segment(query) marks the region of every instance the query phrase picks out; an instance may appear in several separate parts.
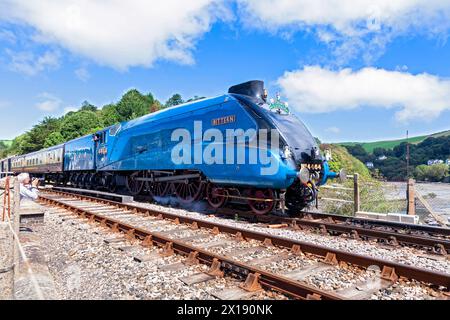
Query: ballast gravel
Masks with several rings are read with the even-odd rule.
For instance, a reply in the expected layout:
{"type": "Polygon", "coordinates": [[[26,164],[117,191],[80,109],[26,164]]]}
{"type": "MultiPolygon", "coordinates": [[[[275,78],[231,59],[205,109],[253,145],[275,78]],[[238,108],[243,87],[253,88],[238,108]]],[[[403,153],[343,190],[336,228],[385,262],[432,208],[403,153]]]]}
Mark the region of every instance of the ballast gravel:
{"type": "MultiPolygon", "coordinates": [[[[124,299],[215,299],[214,293],[224,288],[237,287],[242,282],[228,277],[213,279],[209,281],[189,286],[179,279],[208,269],[206,265],[185,266],[179,271],[161,270],[162,266],[172,265],[181,262],[181,257],[177,255],[164,258],[160,257],[141,263],[134,261],[133,255],[139,254],[144,256],[154,253],[157,249],[148,249],[136,244],[131,252],[124,252],[117,249],[118,244],[107,244],[104,240],[115,235],[96,226],[79,221],[64,220],[58,216],[47,212],[45,216],[45,224],[35,227],[34,231],[42,236],[43,245],[46,249],[46,256],[51,274],[54,278],[58,299],[75,299],[90,300],[105,299],[109,300],[124,299]]],[[[251,299],[287,299],[284,296],[271,292],[260,292],[251,299]]],[[[132,243],[124,243],[123,246],[130,246],[132,243]]]]}
{"type": "Polygon", "coordinates": [[[243,221],[238,221],[230,219],[226,219],[178,208],[168,207],[149,203],[135,202],[132,204],[141,207],[190,217],[221,224],[264,233],[277,236],[296,240],[326,247],[368,256],[388,261],[391,261],[426,269],[450,274],[450,259],[443,257],[435,257],[423,255],[423,251],[408,247],[396,247],[380,246],[379,244],[348,238],[318,234],[310,231],[286,229],[287,228],[273,229],[256,224],[243,221]]]}

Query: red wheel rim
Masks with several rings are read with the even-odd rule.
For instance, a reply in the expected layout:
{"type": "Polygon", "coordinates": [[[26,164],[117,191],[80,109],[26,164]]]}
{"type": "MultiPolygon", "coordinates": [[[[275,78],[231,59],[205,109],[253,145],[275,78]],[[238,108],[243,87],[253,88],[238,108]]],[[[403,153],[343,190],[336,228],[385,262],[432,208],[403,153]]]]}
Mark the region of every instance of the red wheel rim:
{"type": "Polygon", "coordinates": [[[148,182],[147,184],[147,188],[150,194],[153,198],[158,197],[165,197],[167,194],[169,189],[170,183],[164,182],[159,182],[151,183],[153,182],[148,182]]]}
{"type": "Polygon", "coordinates": [[[141,193],[142,190],[144,185],[144,181],[135,180],[139,177],[143,177],[145,175],[141,172],[135,172],[128,176],[127,177],[126,182],[126,186],[128,190],[132,195],[136,195],[140,193],[141,193]]]}
{"type": "Polygon", "coordinates": [[[184,203],[191,203],[199,199],[201,195],[201,193],[203,189],[203,183],[199,180],[195,180],[197,181],[178,182],[173,184],[173,188],[178,199],[179,200],[184,203]]]}
{"type": "Polygon", "coordinates": [[[255,189],[257,190],[252,190],[250,193],[250,198],[262,199],[260,200],[262,201],[252,199],[248,201],[248,203],[254,213],[260,215],[266,214],[273,210],[275,203],[274,198],[274,194],[272,189],[255,189]],[[267,200],[273,200],[271,201],[265,201],[267,200]]]}
{"type": "Polygon", "coordinates": [[[227,199],[225,189],[221,188],[218,187],[213,184],[209,183],[211,184],[208,184],[206,194],[207,192],[207,200],[210,206],[216,209],[222,207],[225,203],[227,199]]]}

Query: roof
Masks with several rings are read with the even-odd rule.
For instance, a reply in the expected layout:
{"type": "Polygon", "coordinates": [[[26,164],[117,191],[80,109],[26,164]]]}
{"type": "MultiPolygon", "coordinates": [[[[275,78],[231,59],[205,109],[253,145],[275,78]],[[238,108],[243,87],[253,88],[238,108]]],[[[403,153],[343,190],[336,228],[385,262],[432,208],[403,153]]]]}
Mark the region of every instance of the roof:
{"type": "Polygon", "coordinates": [[[219,96],[195,101],[160,110],[156,112],[122,123],[122,127],[120,131],[129,129],[130,128],[142,124],[169,118],[203,108],[205,108],[213,105],[220,104],[232,99],[235,100],[231,95],[226,94],[219,96]]]}

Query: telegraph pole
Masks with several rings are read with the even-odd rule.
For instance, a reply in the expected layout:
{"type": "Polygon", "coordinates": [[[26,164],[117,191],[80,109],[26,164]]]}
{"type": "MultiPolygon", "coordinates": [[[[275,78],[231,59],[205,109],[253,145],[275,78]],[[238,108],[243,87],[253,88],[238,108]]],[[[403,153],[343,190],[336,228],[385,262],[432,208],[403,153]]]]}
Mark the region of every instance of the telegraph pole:
{"type": "Polygon", "coordinates": [[[410,156],[409,139],[409,132],[407,129],[406,134],[406,178],[408,181],[409,177],[409,166],[410,156]]]}

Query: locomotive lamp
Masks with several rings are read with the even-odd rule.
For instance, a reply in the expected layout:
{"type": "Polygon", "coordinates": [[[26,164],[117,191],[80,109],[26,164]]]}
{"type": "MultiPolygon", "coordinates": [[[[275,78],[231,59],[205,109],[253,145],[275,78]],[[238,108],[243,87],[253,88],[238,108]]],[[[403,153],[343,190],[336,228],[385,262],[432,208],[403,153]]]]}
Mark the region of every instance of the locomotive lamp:
{"type": "Polygon", "coordinates": [[[311,176],[309,169],[308,169],[305,167],[303,167],[297,174],[297,176],[299,179],[303,184],[307,184],[310,180],[311,176]]]}

